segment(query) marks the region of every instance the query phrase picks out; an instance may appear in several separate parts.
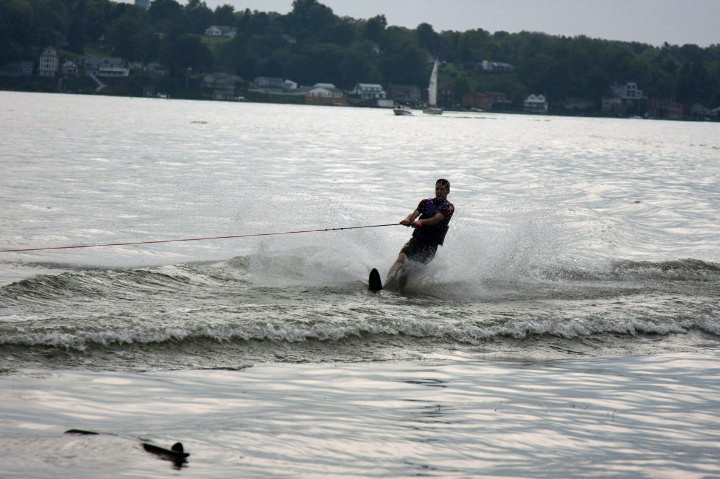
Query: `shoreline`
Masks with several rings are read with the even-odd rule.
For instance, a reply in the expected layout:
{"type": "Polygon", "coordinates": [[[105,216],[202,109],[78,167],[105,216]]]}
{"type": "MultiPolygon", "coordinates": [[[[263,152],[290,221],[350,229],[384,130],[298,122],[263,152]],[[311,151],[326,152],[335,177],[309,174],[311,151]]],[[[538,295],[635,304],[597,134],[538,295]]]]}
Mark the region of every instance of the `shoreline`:
{"type": "MultiPolygon", "coordinates": [[[[313,106],[322,107],[340,107],[385,110],[392,111],[392,107],[386,107],[362,105],[344,105],[299,103],[295,101],[282,101],[282,99],[276,99],[272,101],[238,100],[218,100],[206,98],[189,97],[185,98],[175,97],[155,97],[113,94],[101,94],[89,92],[75,92],[63,91],[7,89],[0,88],[0,91],[15,93],[31,93],[77,95],[84,96],[136,99],[171,100],[196,101],[218,103],[225,103],[281,105],[313,106]]],[[[502,115],[523,115],[543,117],[613,119],[671,121],[676,122],[707,123],[720,123],[720,116],[716,120],[693,118],[667,118],[641,117],[630,115],[604,115],[598,112],[591,114],[584,114],[554,111],[546,113],[540,113],[506,110],[501,110],[476,111],[472,109],[452,109],[446,108],[444,112],[451,113],[502,115]]],[[[416,110],[419,114],[422,110],[416,110]]]]}

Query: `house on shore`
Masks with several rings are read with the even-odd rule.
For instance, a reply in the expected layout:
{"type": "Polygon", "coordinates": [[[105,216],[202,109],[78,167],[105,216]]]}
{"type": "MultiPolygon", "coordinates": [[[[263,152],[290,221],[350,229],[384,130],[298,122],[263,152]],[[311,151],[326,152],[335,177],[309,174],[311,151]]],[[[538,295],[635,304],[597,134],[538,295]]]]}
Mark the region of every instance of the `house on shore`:
{"type": "Polygon", "coordinates": [[[541,94],[530,94],[525,100],[523,105],[524,107],[524,111],[528,113],[548,113],[548,103],[545,96],[541,94]]]}
{"type": "Polygon", "coordinates": [[[352,90],[351,94],[359,96],[362,100],[373,99],[385,99],[387,96],[386,92],[380,84],[368,83],[357,83],[352,90]]]}
{"type": "Polygon", "coordinates": [[[243,80],[240,77],[221,72],[208,74],[203,77],[202,86],[206,96],[214,100],[234,100],[237,96],[237,84],[243,80]]]}
{"type": "Polygon", "coordinates": [[[129,69],[125,60],[118,57],[90,57],[88,56],[81,59],[86,75],[93,77],[120,78],[125,78],[129,76],[129,69]]]}
{"type": "Polygon", "coordinates": [[[420,103],[422,95],[421,89],[417,86],[413,85],[400,85],[392,84],[388,86],[388,91],[389,95],[396,103],[412,105],[416,105],[420,103]]]}
{"type": "Polygon", "coordinates": [[[612,96],[602,98],[602,112],[605,114],[624,116],[630,111],[636,108],[639,101],[648,99],[635,82],[627,82],[623,84],[617,83],[610,86],[612,96]]]}
{"type": "Polygon", "coordinates": [[[592,110],[596,105],[590,100],[585,99],[583,98],[571,97],[564,100],[562,106],[565,111],[570,112],[580,112],[592,110]]]}
{"type": "Polygon", "coordinates": [[[258,76],[253,81],[254,89],[259,92],[271,94],[295,94],[298,89],[297,83],[291,80],[277,77],[270,77],[258,76]]]}
{"type": "Polygon", "coordinates": [[[463,95],[462,102],[462,107],[470,109],[476,109],[488,111],[501,111],[506,109],[511,102],[508,100],[506,94],[501,92],[485,92],[481,93],[470,93],[463,95]]]}
{"type": "Polygon", "coordinates": [[[32,61],[20,61],[18,62],[12,62],[6,63],[0,67],[0,76],[7,77],[18,77],[33,76],[33,67],[34,65],[32,61]]]}
{"type": "MultiPolygon", "coordinates": [[[[443,82],[438,84],[437,96],[437,100],[438,106],[449,108],[454,107],[455,103],[454,98],[454,87],[453,83],[448,81],[449,82],[443,82]]],[[[425,94],[428,94],[427,90],[425,94]]]]}
{"type": "Polygon", "coordinates": [[[61,71],[64,76],[75,76],[79,73],[79,69],[78,64],[71,60],[66,60],[61,67],[61,71]]]}
{"type": "Polygon", "coordinates": [[[345,94],[332,83],[317,83],[311,87],[306,87],[298,88],[298,94],[303,94],[306,104],[319,105],[328,105],[343,106],[348,104],[345,94]]]}
{"type": "Polygon", "coordinates": [[[643,90],[638,88],[637,83],[633,82],[626,82],[624,85],[616,83],[611,86],[611,91],[614,97],[622,99],[624,102],[641,100],[646,98],[643,94],[643,90]]]}
{"type": "Polygon", "coordinates": [[[483,60],[480,64],[480,66],[483,72],[493,74],[507,74],[516,72],[516,67],[512,65],[507,63],[497,62],[487,60],[483,60]]]}
{"type": "Polygon", "coordinates": [[[684,113],[684,104],[670,100],[663,100],[653,99],[649,101],[647,116],[652,118],[665,119],[681,119],[684,113]]]}
{"type": "Polygon", "coordinates": [[[45,48],[45,49],[39,58],[38,71],[38,75],[46,77],[55,77],[59,67],[59,57],[55,48],[50,46],[45,48]]]}
{"type": "Polygon", "coordinates": [[[709,120],[717,118],[717,113],[718,109],[714,110],[698,102],[696,102],[690,107],[689,112],[690,117],[695,118],[693,119],[709,120]]]}
{"type": "Polygon", "coordinates": [[[222,37],[235,38],[237,35],[237,28],[228,26],[213,25],[209,27],[204,32],[206,36],[222,37]]]}

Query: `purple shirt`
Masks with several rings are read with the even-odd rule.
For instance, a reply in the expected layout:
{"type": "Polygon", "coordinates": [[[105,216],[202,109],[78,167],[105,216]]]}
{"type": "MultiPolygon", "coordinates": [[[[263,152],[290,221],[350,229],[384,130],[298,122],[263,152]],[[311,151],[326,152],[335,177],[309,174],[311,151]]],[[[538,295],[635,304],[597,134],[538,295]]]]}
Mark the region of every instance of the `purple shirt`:
{"type": "Polygon", "coordinates": [[[421,240],[440,245],[442,245],[446,234],[449,228],[449,223],[454,211],[454,205],[446,200],[439,200],[435,198],[430,198],[421,200],[417,208],[420,213],[419,219],[425,219],[434,217],[438,213],[442,213],[444,217],[443,220],[432,225],[424,225],[414,230],[413,236],[421,240]]]}

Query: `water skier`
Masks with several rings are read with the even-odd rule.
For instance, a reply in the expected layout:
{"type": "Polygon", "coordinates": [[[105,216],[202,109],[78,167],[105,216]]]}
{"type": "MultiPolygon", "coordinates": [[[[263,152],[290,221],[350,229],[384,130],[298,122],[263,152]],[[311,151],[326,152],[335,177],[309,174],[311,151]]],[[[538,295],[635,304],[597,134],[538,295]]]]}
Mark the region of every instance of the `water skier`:
{"type": "Polygon", "coordinates": [[[399,289],[403,289],[407,282],[408,275],[404,268],[408,260],[423,264],[429,264],[436,254],[438,246],[442,245],[449,228],[449,223],[454,212],[454,205],[446,199],[450,191],[450,184],[448,180],[440,178],[435,183],[435,197],[421,200],[416,209],[399,223],[414,228],[412,236],[408,242],[402,248],[397,259],[388,272],[387,281],[397,277],[399,289]]]}

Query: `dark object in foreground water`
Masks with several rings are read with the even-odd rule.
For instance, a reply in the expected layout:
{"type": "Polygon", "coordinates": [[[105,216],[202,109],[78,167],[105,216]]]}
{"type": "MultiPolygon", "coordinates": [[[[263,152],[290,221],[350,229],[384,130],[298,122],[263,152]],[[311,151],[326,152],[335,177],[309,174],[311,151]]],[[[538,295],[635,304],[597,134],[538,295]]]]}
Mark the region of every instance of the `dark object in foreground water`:
{"type": "Polygon", "coordinates": [[[178,442],[172,446],[170,450],[154,445],[147,443],[142,443],[143,447],[146,451],[159,456],[165,459],[170,460],[178,464],[186,463],[186,459],[190,454],[185,452],[182,443],[178,442]]]}
{"type": "Polygon", "coordinates": [[[369,274],[369,283],[368,283],[370,291],[378,291],[383,289],[382,282],[379,273],[374,267],[369,274]]]}
{"type": "MultiPolygon", "coordinates": [[[[187,461],[186,459],[190,454],[184,451],[183,443],[177,442],[169,450],[146,442],[142,442],[142,446],[146,451],[159,456],[164,459],[174,462],[176,466],[182,467],[187,461]]],[[[64,432],[67,434],[90,435],[99,435],[100,433],[92,431],[77,429],[70,429],[64,432]]]]}

